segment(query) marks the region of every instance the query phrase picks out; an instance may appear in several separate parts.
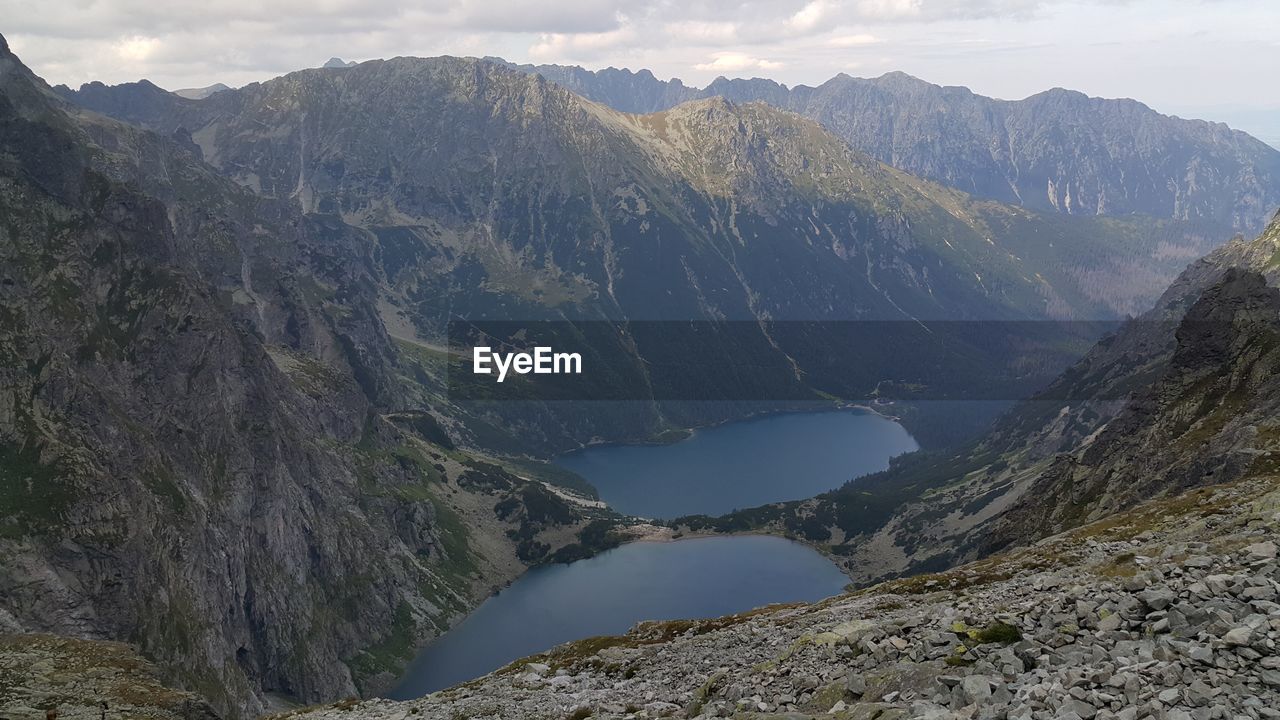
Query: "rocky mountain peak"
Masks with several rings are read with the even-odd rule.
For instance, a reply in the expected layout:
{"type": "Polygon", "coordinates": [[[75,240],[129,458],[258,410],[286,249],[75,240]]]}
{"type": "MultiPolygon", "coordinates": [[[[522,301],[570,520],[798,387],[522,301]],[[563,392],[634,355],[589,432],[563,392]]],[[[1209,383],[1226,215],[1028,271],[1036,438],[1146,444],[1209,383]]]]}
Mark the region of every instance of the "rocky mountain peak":
{"type": "Polygon", "coordinates": [[[1090,99],[1088,95],[1079,91],[1058,86],[1032,95],[1031,97],[1042,97],[1059,98],[1082,101],[1090,99]]]}
{"type": "Polygon", "coordinates": [[[722,121],[731,117],[736,117],[737,104],[722,96],[713,96],[706,98],[688,101],[659,114],[671,120],[687,120],[695,118],[700,118],[706,121],[722,121]]]}
{"type": "Polygon", "coordinates": [[[940,87],[903,71],[894,70],[885,73],[873,79],[874,82],[887,85],[896,85],[902,87],[940,87]]]}
{"type": "Polygon", "coordinates": [[[208,86],[197,88],[183,88],[172,91],[173,94],[188,99],[198,100],[206,98],[214,94],[232,89],[224,83],[215,83],[208,86]]]}

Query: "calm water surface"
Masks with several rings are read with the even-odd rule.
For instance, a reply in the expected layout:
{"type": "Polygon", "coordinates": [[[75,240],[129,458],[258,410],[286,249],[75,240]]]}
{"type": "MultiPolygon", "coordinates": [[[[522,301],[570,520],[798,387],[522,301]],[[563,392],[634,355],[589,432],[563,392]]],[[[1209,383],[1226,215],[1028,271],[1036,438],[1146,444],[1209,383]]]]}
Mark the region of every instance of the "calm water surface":
{"type": "Polygon", "coordinates": [[[807,498],[840,486],[851,478],[887,469],[890,457],[918,449],[912,437],[898,423],[865,410],[847,410],[767,416],[696,431],[689,439],[667,446],[596,446],[561,457],[556,463],[583,476],[597,488],[602,499],[619,512],[654,518],[672,518],[690,514],[720,514],[773,502],[807,498]]]}
{"type": "Polygon", "coordinates": [[[408,700],[482,675],[521,657],[541,652],[562,642],[598,635],[621,634],[641,620],[717,617],[776,602],[814,601],[840,592],[848,580],[830,561],[807,547],[780,538],[760,536],[739,536],[692,539],[666,543],[636,542],[575,563],[535,568],[485,604],[419,654],[389,697],[408,700]]]}
{"type": "MultiPolygon", "coordinates": [[[[596,635],[624,633],[638,621],[722,616],[777,602],[813,601],[838,593],[848,580],[830,561],[808,547],[776,537],[737,536],[627,545],[583,561],[534,569],[485,603],[453,629],[420,652],[389,697],[405,700],[473,679],[517,659],[549,649],[559,643],[596,635]]],[[[719,513],[774,501],[805,498],[836,487],[854,477],[886,468],[891,456],[916,449],[914,440],[896,423],[866,411],[842,411],[770,416],[699,431],[684,441],[669,446],[601,446],[560,458],[560,464],[586,477],[615,510],[643,516],[666,518],[695,513],[719,513]]]]}

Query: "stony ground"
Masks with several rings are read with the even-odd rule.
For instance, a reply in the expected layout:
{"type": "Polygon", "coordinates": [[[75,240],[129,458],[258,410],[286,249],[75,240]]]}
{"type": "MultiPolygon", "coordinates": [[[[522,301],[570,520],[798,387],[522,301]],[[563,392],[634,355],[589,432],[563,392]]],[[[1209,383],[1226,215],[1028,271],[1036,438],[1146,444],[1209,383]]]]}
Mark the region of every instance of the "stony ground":
{"type": "Polygon", "coordinates": [[[1275,542],[1280,521],[1280,480],[1257,478],[1157,502],[1018,551],[944,573],[899,580],[813,605],[776,607],[716,620],[641,624],[626,636],[583,640],[516,663],[479,680],[414,701],[349,702],[292,713],[299,720],[370,720],[492,718],[814,717],[892,720],[905,717],[1094,720],[1199,720],[1280,718],[1280,566],[1275,542]]]}
{"type": "Polygon", "coordinates": [[[177,720],[216,720],[216,716],[205,702],[193,694],[169,689],[157,680],[152,666],[138,656],[132,647],[121,643],[81,640],[49,635],[30,634],[17,636],[0,636],[0,720],[43,720],[52,716],[64,720],[84,719],[177,720]]]}

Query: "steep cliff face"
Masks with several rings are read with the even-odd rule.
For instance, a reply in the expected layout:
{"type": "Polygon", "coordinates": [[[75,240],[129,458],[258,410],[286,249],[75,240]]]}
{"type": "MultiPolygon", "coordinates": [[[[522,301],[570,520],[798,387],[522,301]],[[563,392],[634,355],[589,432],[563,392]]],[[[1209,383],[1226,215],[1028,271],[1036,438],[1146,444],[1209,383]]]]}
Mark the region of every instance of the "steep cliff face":
{"type": "Polygon", "coordinates": [[[1023,540],[1038,532],[1058,530],[1101,517],[1151,497],[1204,484],[1224,482],[1275,470],[1277,434],[1273,421],[1280,395],[1275,376],[1280,364],[1280,294],[1258,272],[1231,267],[1190,306],[1175,332],[1174,347],[1152,385],[1138,390],[1115,417],[1099,427],[1078,452],[1056,457],[990,530],[987,541],[995,547],[1023,540]]]}
{"type": "Polygon", "coordinates": [[[896,71],[877,78],[856,78],[841,74],[816,87],[786,87],[766,79],[718,79],[705,89],[688,88],[677,80],[661,82],[648,73],[613,70],[590,72],[577,67],[522,65],[521,70],[543,76],[590,99],[628,112],[655,112],[692,99],[719,95],[738,102],[760,100],[810,117],[858,149],[890,165],[982,197],[1041,210],[1074,214],[1119,216],[1134,213],[1208,224],[1256,234],[1280,202],[1280,151],[1225,125],[1162,115],[1133,100],[1107,100],[1057,88],[1017,101],[1001,101],[977,95],[962,87],[940,87],[896,71]]]}
{"type": "Polygon", "coordinates": [[[259,712],[266,692],[311,702],[379,688],[416,647],[490,591],[554,549],[575,542],[583,512],[545,487],[454,449],[427,407],[399,405],[415,393],[406,361],[379,321],[374,268],[366,233],[332,217],[304,216],[284,203],[249,194],[200,163],[184,138],[167,139],[96,115],[73,115],[4,48],[0,47],[0,421],[0,629],[135,641],[178,684],[202,692],[223,712],[235,715],[259,712]]]}
{"type": "Polygon", "coordinates": [[[1280,246],[1280,214],[1256,240],[1236,240],[1190,266],[1167,291],[1156,308],[1108,338],[1021,412],[1012,413],[993,437],[991,446],[1029,471],[1031,486],[988,531],[987,547],[997,547],[1092,520],[1155,495],[1267,472],[1274,439],[1269,427],[1277,390],[1269,378],[1277,361],[1272,348],[1275,341],[1277,257],[1280,246]],[[1078,397],[1073,403],[1052,402],[1051,397],[1078,397]]]}

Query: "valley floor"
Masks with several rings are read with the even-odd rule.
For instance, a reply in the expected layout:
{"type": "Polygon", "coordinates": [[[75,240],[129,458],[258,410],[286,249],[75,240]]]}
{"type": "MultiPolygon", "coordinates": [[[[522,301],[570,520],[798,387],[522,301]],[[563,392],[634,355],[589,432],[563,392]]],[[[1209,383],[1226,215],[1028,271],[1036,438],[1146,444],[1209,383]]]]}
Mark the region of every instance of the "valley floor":
{"type": "Polygon", "coordinates": [[[715,620],[644,623],[622,637],[594,638],[564,645],[469,683],[413,701],[346,702],[287,714],[296,720],[373,720],[486,718],[823,717],[889,720],[902,717],[1103,720],[1215,720],[1219,718],[1280,718],[1280,570],[1275,542],[1280,524],[1280,478],[1266,477],[1196,490],[1176,498],[1157,501],[1026,548],[938,574],[893,581],[811,605],[773,607],[715,620]]]}

